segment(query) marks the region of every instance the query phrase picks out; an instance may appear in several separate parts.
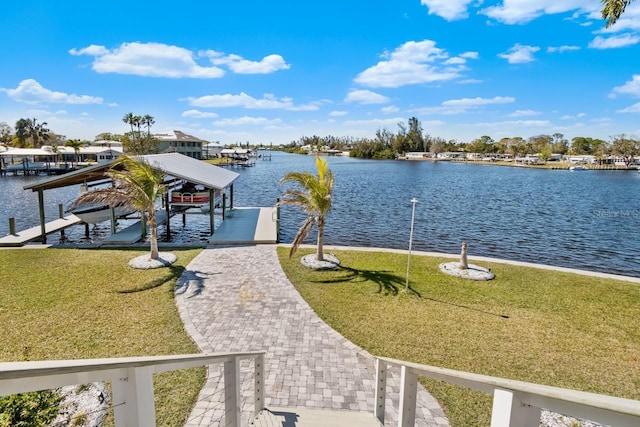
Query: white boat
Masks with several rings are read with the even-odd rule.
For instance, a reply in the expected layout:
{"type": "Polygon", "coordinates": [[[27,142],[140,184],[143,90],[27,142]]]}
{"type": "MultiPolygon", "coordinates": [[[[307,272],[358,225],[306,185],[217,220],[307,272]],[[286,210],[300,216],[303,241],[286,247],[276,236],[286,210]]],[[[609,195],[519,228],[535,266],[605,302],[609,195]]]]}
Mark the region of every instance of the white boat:
{"type": "Polygon", "coordinates": [[[584,166],[579,165],[569,166],[569,170],[574,171],[579,171],[588,170],[588,168],[584,166]]]}
{"type": "MultiPolygon", "coordinates": [[[[90,224],[95,224],[110,220],[111,218],[111,208],[107,205],[99,205],[89,204],[87,205],[83,205],[72,208],[69,212],[77,216],[84,222],[90,224]]],[[[131,208],[117,207],[114,212],[115,218],[121,218],[133,213],[135,210],[131,208]]]]}

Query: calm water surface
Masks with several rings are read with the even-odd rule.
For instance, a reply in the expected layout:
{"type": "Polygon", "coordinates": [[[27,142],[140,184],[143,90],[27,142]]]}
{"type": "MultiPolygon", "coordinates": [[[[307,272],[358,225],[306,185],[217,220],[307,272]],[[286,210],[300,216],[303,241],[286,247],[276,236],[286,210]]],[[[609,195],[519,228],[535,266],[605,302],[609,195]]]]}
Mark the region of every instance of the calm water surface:
{"type": "MultiPolygon", "coordinates": [[[[411,198],[417,198],[413,242],[413,250],[459,253],[462,240],[467,241],[470,254],[614,273],[640,277],[640,230],[640,173],[629,171],[558,171],[439,162],[370,161],[331,156],[328,160],[335,177],[334,204],[325,229],[325,243],[332,244],[408,249],[411,215],[411,198]]],[[[234,202],[236,206],[271,206],[285,189],[278,182],[287,171],[315,171],[314,157],[272,152],[272,161],[257,159],[255,168],[235,169],[241,174],[234,186],[234,202]]],[[[22,190],[23,186],[43,178],[25,177],[0,178],[0,236],[8,233],[8,216],[15,216],[18,230],[38,224],[36,194],[22,190]]],[[[192,214],[186,227],[176,218],[171,222],[175,241],[207,239],[208,218],[192,214]]],[[[66,205],[78,195],[78,189],[71,187],[44,192],[48,220],[57,218],[58,202],[66,205]]],[[[302,214],[293,207],[282,207],[282,242],[290,242],[304,219],[302,214]]],[[[74,227],[68,232],[71,240],[83,237],[83,227],[74,227]]]]}

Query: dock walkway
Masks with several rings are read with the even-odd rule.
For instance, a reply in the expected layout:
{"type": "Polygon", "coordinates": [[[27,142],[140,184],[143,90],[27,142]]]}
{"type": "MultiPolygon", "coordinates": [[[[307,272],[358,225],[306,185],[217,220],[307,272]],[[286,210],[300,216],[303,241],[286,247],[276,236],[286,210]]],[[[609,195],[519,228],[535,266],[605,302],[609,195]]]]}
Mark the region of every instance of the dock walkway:
{"type": "Polygon", "coordinates": [[[272,207],[248,207],[246,208],[234,208],[231,212],[226,214],[225,220],[221,223],[209,240],[209,244],[216,245],[266,244],[276,243],[278,238],[276,215],[276,208],[272,207]]]}
{"type": "MultiPolygon", "coordinates": [[[[0,238],[0,247],[15,247],[22,246],[27,243],[41,238],[41,228],[39,225],[19,232],[15,234],[11,234],[4,237],[0,238]]],[[[76,225],[82,222],[80,218],[72,214],[45,224],[45,231],[47,235],[64,229],[71,226],[76,225]]]]}

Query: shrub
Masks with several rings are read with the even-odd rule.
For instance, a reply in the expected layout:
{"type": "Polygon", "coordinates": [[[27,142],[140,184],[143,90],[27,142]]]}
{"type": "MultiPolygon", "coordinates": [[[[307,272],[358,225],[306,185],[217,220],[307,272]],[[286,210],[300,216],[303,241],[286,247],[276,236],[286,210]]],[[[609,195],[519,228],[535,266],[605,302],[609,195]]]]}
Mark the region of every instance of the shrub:
{"type": "Polygon", "coordinates": [[[0,427],[29,427],[39,425],[49,425],[56,417],[59,411],[61,402],[63,398],[54,390],[41,391],[10,395],[0,397],[0,427]]]}

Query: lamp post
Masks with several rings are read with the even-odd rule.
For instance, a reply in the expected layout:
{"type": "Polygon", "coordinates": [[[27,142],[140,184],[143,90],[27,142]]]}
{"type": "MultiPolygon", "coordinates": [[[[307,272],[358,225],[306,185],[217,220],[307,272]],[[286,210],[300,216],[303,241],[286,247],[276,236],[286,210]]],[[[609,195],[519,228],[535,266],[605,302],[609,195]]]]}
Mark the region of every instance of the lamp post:
{"type": "Polygon", "coordinates": [[[414,197],[411,201],[412,205],[412,213],[410,230],[409,249],[408,254],[407,271],[406,276],[405,293],[408,289],[409,285],[409,277],[411,257],[412,242],[414,226],[415,211],[415,207],[418,200],[414,197]]]}

